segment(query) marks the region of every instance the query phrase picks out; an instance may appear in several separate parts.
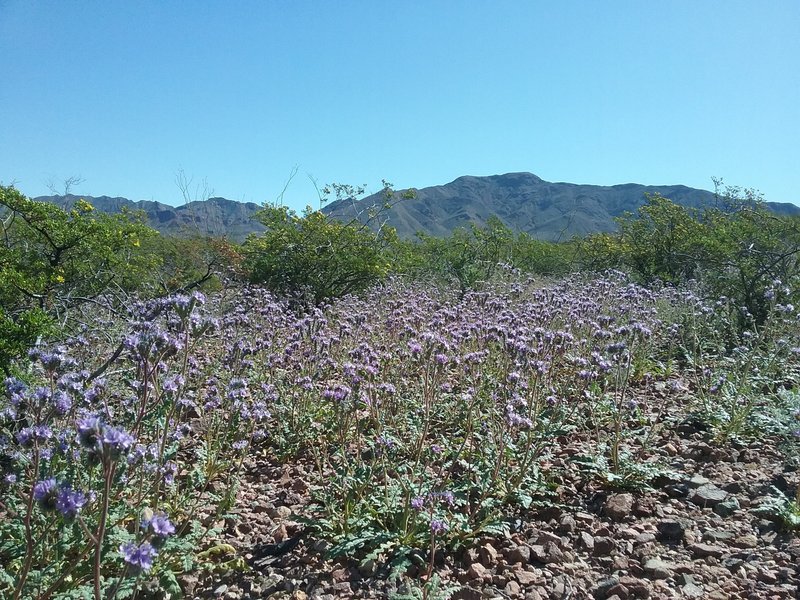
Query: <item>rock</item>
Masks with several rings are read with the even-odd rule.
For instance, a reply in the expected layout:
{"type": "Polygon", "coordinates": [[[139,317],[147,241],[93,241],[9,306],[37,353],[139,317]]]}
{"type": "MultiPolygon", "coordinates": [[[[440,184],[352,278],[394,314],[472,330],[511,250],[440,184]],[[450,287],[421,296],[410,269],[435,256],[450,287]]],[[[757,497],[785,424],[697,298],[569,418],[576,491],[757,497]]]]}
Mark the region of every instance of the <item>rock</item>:
{"type": "Polygon", "coordinates": [[[689,598],[703,598],[705,593],[702,587],[697,585],[693,583],[688,583],[681,587],[681,591],[684,597],[689,598]]]}
{"type": "Polygon", "coordinates": [[[199,580],[197,576],[190,574],[180,574],[177,579],[186,597],[192,597],[199,580]]]}
{"type": "Polygon", "coordinates": [[[613,576],[598,583],[592,593],[593,597],[598,600],[603,600],[609,597],[611,589],[619,584],[619,577],[613,576]]]}
{"type": "Polygon", "coordinates": [[[759,581],[768,585],[774,585],[778,580],[776,573],[770,570],[759,570],[757,577],[759,581]]]}
{"type": "Polygon", "coordinates": [[[510,596],[516,596],[521,593],[521,589],[520,584],[516,581],[512,580],[508,581],[504,588],[505,593],[510,596]]]}
{"type": "Polygon", "coordinates": [[[610,554],[614,550],[615,544],[613,539],[609,537],[604,536],[600,537],[594,537],[593,556],[606,556],[610,554]]]}
{"type": "Polygon", "coordinates": [[[337,597],[351,596],[353,592],[349,581],[340,581],[332,583],[333,590],[337,592],[337,597]]]}
{"type": "Polygon", "coordinates": [[[216,597],[223,596],[228,590],[228,586],[225,584],[220,585],[220,586],[213,590],[213,595],[216,597]]]}
{"type": "Polygon", "coordinates": [[[723,517],[727,517],[732,515],[736,511],[740,509],[740,505],[738,501],[735,497],[732,496],[717,504],[713,507],[713,511],[717,514],[723,517]]]}
{"type": "Polygon", "coordinates": [[[722,566],[733,572],[737,571],[744,563],[744,559],[733,557],[727,557],[722,560],[722,566]]]}
{"type": "Polygon", "coordinates": [[[482,579],[487,572],[487,570],[482,563],[473,563],[467,570],[467,576],[470,580],[475,579],[482,579]]]}
{"type": "Polygon", "coordinates": [[[725,491],[712,484],[705,484],[707,485],[702,485],[689,494],[689,500],[700,507],[713,507],[722,502],[728,497],[728,493],[725,491]]]}
{"type": "Polygon", "coordinates": [[[561,533],[572,533],[575,531],[577,524],[575,518],[568,514],[561,517],[559,522],[558,531],[561,533]]]}
{"type": "Polygon", "coordinates": [[[477,590],[471,587],[463,586],[453,594],[452,599],[455,600],[483,600],[483,596],[480,590],[477,590]]]}
{"type": "Polygon", "coordinates": [[[752,534],[748,534],[742,536],[736,537],[731,543],[732,546],[743,549],[747,549],[754,548],[758,546],[758,540],[756,536],[752,534]]]}
{"type": "Polygon", "coordinates": [[[378,570],[378,564],[376,560],[372,559],[368,559],[359,565],[359,573],[366,577],[370,577],[376,574],[378,570]]]}
{"type": "Polygon", "coordinates": [[[709,542],[728,542],[736,536],[733,532],[725,530],[709,530],[704,532],[702,536],[703,541],[709,542]]]}
{"type": "Polygon", "coordinates": [[[673,566],[669,563],[658,558],[649,558],[643,565],[644,571],[651,577],[655,579],[666,579],[672,576],[673,566]]]}
{"type": "Polygon", "coordinates": [[[724,553],[724,549],[718,546],[702,543],[696,543],[688,546],[688,550],[697,558],[703,558],[711,556],[719,559],[724,553]]]}
{"type": "Polygon", "coordinates": [[[632,510],[634,501],[633,495],[628,493],[624,493],[622,494],[616,494],[609,497],[603,509],[604,514],[611,519],[615,521],[620,521],[629,516],[632,510]]]}
{"type": "Polygon", "coordinates": [[[531,547],[525,544],[521,544],[511,549],[507,552],[506,558],[508,562],[512,564],[517,563],[521,563],[524,565],[529,563],[531,559],[531,547]]]}
{"type": "Polygon", "coordinates": [[[530,585],[536,582],[538,578],[536,574],[522,569],[516,569],[512,572],[514,576],[521,586],[526,586],[530,585]]]}
{"type": "Polygon", "coordinates": [[[586,531],[581,531],[578,538],[579,544],[580,546],[589,551],[592,551],[594,547],[594,537],[586,531]]]}
{"type": "Polygon", "coordinates": [[[629,590],[630,597],[640,599],[645,599],[650,597],[651,593],[651,585],[647,581],[630,576],[621,576],[619,583],[629,590]]]}
{"type": "Polygon", "coordinates": [[[688,484],[693,488],[698,488],[702,486],[710,484],[712,482],[704,476],[696,474],[688,480],[688,484]]]}
{"type": "Polygon", "coordinates": [[[685,535],[687,526],[684,521],[675,519],[665,519],[658,522],[656,526],[658,533],[658,540],[664,543],[678,543],[682,541],[685,535]]]}
{"type": "Polygon", "coordinates": [[[630,592],[627,587],[620,583],[618,583],[609,590],[608,600],[612,600],[614,598],[621,600],[627,600],[630,596],[630,592]]]}
{"type": "Polygon", "coordinates": [[[268,514],[271,518],[284,520],[289,518],[292,513],[291,509],[287,506],[277,506],[268,510],[268,514]]]}
{"type": "Polygon", "coordinates": [[[481,564],[487,567],[491,567],[493,565],[497,562],[498,552],[491,544],[487,543],[479,548],[478,552],[481,564]]]}
{"type": "Polygon", "coordinates": [[[545,545],[545,550],[546,554],[544,563],[545,562],[549,564],[554,563],[559,563],[564,562],[565,556],[564,552],[560,549],[558,545],[552,542],[547,542],[545,545]]]}

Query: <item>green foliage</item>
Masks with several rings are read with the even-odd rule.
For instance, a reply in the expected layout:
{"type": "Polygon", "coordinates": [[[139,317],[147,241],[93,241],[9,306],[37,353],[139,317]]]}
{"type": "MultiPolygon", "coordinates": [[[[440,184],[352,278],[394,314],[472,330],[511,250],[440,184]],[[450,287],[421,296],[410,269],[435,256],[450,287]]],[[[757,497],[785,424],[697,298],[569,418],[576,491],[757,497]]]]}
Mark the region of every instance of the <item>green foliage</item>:
{"type": "Polygon", "coordinates": [[[636,215],[629,213],[618,219],[619,231],[615,234],[599,234],[591,236],[581,243],[581,261],[586,269],[625,267],[646,283],[658,280],[675,284],[698,278],[704,285],[706,293],[712,298],[727,297],[746,309],[740,320],[740,328],[747,326],[751,317],[758,325],[765,321],[769,308],[769,289],[776,280],[788,284],[800,277],[800,218],[775,215],[766,208],[760,196],[751,191],[743,191],[737,188],[726,188],[725,192],[718,194],[718,206],[700,211],[678,205],[658,195],[649,196],[636,215]]]}
{"type": "MultiPolygon", "coordinates": [[[[256,214],[256,219],[268,228],[263,234],[249,236],[243,247],[245,257],[244,266],[251,282],[262,284],[277,293],[315,304],[362,291],[386,277],[391,268],[389,249],[398,241],[394,229],[381,225],[372,230],[385,206],[368,215],[364,222],[354,219],[346,223],[330,218],[323,213],[309,208],[301,215],[284,206],[267,205],[256,214]]],[[[347,198],[359,194],[361,190],[343,186],[336,186],[337,195],[347,198]]],[[[387,184],[385,191],[388,207],[393,195],[387,184]]]]}
{"type": "Polygon", "coordinates": [[[32,201],[13,188],[0,186],[0,304],[3,308],[0,317],[4,325],[0,334],[0,368],[7,370],[11,359],[17,357],[40,336],[46,335],[51,319],[63,323],[69,309],[82,303],[95,301],[98,296],[109,291],[126,292],[137,289],[155,263],[155,257],[140,252],[141,243],[157,233],[142,223],[142,217],[127,213],[114,215],[96,214],[89,203],[80,200],[71,211],[65,211],[51,204],[32,201]]]}
{"type": "Polygon", "coordinates": [[[215,291],[221,288],[222,283],[220,277],[237,278],[242,277],[241,267],[242,257],[238,247],[225,239],[199,236],[184,237],[159,235],[148,238],[142,245],[142,253],[157,257],[158,262],[148,276],[148,287],[156,294],[166,294],[198,288],[207,291],[215,291]]]}
{"type": "Polygon", "coordinates": [[[519,269],[524,272],[546,275],[566,274],[571,268],[571,245],[537,240],[525,233],[516,234],[496,216],[491,216],[483,227],[471,223],[470,229],[458,228],[448,237],[436,237],[418,233],[419,242],[409,248],[412,259],[405,264],[407,271],[416,276],[430,277],[450,283],[454,282],[463,294],[488,281],[495,276],[501,266],[519,269]]]}

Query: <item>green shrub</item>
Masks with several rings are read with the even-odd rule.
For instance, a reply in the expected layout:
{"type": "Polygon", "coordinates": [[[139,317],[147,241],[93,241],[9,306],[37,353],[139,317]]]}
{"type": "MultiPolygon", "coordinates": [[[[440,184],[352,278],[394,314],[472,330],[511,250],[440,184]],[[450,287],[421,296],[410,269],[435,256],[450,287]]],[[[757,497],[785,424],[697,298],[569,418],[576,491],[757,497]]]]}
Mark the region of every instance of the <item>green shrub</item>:
{"type": "MultiPolygon", "coordinates": [[[[372,229],[382,209],[370,215],[362,222],[355,218],[348,222],[341,222],[309,207],[302,215],[284,206],[267,205],[254,217],[268,229],[263,234],[249,236],[243,247],[245,269],[251,282],[265,285],[274,292],[292,297],[299,301],[316,304],[362,291],[387,276],[391,269],[390,250],[397,241],[395,229],[379,225],[376,231],[372,229]]],[[[391,197],[391,191],[386,188],[387,199],[391,197]]]]}

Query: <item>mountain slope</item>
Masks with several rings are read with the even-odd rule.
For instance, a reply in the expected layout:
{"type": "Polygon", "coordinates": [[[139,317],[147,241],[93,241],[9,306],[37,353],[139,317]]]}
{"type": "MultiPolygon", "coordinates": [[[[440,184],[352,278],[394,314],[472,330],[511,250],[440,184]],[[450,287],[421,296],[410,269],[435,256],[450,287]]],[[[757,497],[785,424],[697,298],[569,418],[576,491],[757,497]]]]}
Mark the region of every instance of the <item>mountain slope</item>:
{"type": "MultiPolygon", "coordinates": [[[[633,212],[645,202],[646,194],[658,193],[682,205],[691,207],[714,206],[717,199],[713,193],[680,185],[654,186],[631,184],[604,186],[548,182],[530,173],[511,173],[484,177],[462,176],[448,184],[418,189],[414,199],[400,201],[386,215],[389,225],[394,226],[401,237],[412,238],[418,231],[436,236],[449,235],[454,229],[474,223],[482,226],[491,215],[496,215],[514,231],[526,232],[540,239],[565,240],[573,236],[616,229],[614,218],[628,211],[633,212]]],[[[261,232],[265,228],[252,218],[261,205],[253,203],[242,203],[221,198],[212,198],[175,207],[152,201],[133,202],[124,198],[96,197],[69,195],[37,197],[38,201],[48,201],[68,210],[81,197],[103,212],[118,213],[124,208],[145,211],[150,226],[166,234],[225,236],[234,241],[243,241],[248,234],[261,232]]],[[[365,216],[369,207],[383,204],[385,199],[380,193],[355,202],[341,201],[332,203],[323,209],[326,214],[345,220],[365,216]]],[[[800,207],[786,203],[767,203],[777,214],[800,215],[800,207]]]]}
{"type": "MultiPolygon", "coordinates": [[[[613,231],[616,227],[613,219],[627,211],[634,211],[645,202],[645,194],[659,193],[679,204],[691,207],[713,206],[716,200],[714,193],[680,185],[664,186],[646,186],[638,184],[603,186],[548,182],[530,173],[510,173],[485,177],[463,176],[445,185],[429,187],[417,190],[415,199],[401,201],[387,214],[388,224],[396,228],[401,237],[411,237],[419,231],[434,235],[447,235],[458,227],[474,223],[481,225],[492,215],[498,216],[511,229],[528,233],[540,239],[554,240],[601,231],[613,231]]],[[[344,219],[352,219],[372,205],[382,205],[384,198],[378,193],[355,203],[339,201],[323,209],[329,215],[344,219]]],[[[783,203],[768,203],[779,214],[800,214],[800,207],[783,203]]]]}
{"type": "Polygon", "coordinates": [[[149,225],[165,234],[225,237],[237,241],[243,241],[248,234],[261,232],[265,228],[251,217],[260,209],[260,205],[253,203],[243,203],[222,198],[213,198],[203,201],[197,201],[176,207],[152,201],[132,201],[125,198],[101,196],[99,197],[69,195],[65,196],[40,196],[34,200],[50,202],[69,211],[77,200],[82,198],[89,202],[98,210],[110,213],[118,213],[125,209],[136,211],[144,211],[149,225]]]}

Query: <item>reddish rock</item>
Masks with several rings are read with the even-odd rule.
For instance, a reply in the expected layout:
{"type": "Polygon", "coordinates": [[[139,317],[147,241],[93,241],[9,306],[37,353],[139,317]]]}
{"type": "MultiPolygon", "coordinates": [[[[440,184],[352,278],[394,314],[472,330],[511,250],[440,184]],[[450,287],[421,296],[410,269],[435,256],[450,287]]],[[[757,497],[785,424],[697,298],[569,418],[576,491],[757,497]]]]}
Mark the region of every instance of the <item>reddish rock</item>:
{"type": "Polygon", "coordinates": [[[628,493],[624,493],[622,494],[616,494],[609,497],[603,509],[604,514],[611,519],[615,521],[620,521],[628,517],[632,511],[634,500],[633,495],[628,493]]]}

